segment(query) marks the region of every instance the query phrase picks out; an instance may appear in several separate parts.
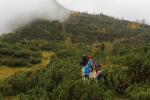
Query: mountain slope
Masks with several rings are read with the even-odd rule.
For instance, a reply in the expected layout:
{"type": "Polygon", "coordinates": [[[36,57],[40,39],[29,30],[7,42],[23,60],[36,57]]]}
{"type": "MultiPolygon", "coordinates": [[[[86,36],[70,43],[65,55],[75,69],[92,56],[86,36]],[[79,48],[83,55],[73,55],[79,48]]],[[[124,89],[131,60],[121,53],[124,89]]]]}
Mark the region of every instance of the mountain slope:
{"type": "Polygon", "coordinates": [[[135,40],[140,38],[142,39],[146,38],[143,36],[149,36],[150,28],[150,26],[146,25],[143,25],[138,23],[121,20],[101,14],[99,15],[92,15],[84,13],[75,13],[74,11],[66,21],[62,22],[56,21],[38,20],[35,21],[28,25],[18,29],[12,34],[4,35],[1,38],[4,40],[16,40],[17,37],[17,40],[27,39],[31,40],[38,39],[45,39],[49,41],[54,40],[64,40],[64,39],[67,35],[71,36],[74,41],[77,42],[89,42],[96,41],[113,40],[123,38],[135,37],[135,40]]]}
{"type": "MultiPolygon", "coordinates": [[[[63,22],[55,21],[38,20],[24,27],[18,29],[13,33],[1,36],[1,46],[0,51],[3,51],[0,56],[1,57],[5,57],[7,54],[7,58],[14,57],[18,58],[18,52],[21,50],[25,51],[25,53],[21,51],[19,54],[20,57],[28,55],[27,57],[31,59],[33,55],[36,59],[38,56],[32,54],[38,54],[40,55],[39,51],[53,51],[56,55],[47,66],[47,67],[39,71],[33,72],[17,73],[8,78],[4,82],[0,82],[0,98],[4,97],[13,96],[18,96],[19,99],[24,100],[80,100],[112,100],[120,95],[119,98],[124,99],[127,97],[134,100],[149,100],[150,96],[150,88],[149,84],[150,80],[150,46],[149,42],[150,38],[150,26],[117,19],[102,14],[100,15],[91,15],[84,13],[72,13],[69,19],[63,22]],[[105,80],[98,80],[98,82],[94,80],[84,81],[82,79],[80,60],[83,54],[92,55],[96,61],[102,64],[103,78],[105,80]],[[14,53],[8,51],[12,48],[14,53]],[[5,55],[2,53],[5,52],[5,55]],[[16,56],[13,54],[17,54],[16,56]]],[[[25,59],[21,61],[25,62],[25,59]]]]}

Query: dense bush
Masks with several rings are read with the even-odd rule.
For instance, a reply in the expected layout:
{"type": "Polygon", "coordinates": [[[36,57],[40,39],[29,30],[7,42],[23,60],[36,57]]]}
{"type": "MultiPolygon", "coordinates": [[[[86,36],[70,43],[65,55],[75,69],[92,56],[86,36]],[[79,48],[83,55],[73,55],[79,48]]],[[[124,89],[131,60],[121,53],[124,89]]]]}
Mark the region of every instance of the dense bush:
{"type": "Polygon", "coordinates": [[[82,81],[84,80],[72,81],[67,80],[59,86],[55,91],[54,89],[53,95],[53,99],[62,100],[112,100],[112,96],[110,91],[107,90],[103,84],[99,84],[93,81],[88,82],[90,83],[86,82],[82,81]]]}
{"type": "Polygon", "coordinates": [[[150,83],[144,84],[146,83],[142,83],[138,84],[135,84],[130,86],[126,91],[127,95],[129,96],[131,100],[149,100],[150,98],[150,84],[149,86],[150,83]]]}
{"type": "Polygon", "coordinates": [[[109,87],[113,89],[120,94],[123,94],[126,89],[131,83],[128,76],[127,71],[127,67],[119,66],[110,66],[107,68],[105,68],[106,74],[106,83],[109,87]]]}
{"type": "Polygon", "coordinates": [[[28,66],[30,63],[29,64],[28,60],[20,58],[21,59],[17,59],[11,58],[9,59],[7,59],[2,62],[3,65],[7,65],[11,67],[17,67],[24,66],[28,66]]]}
{"type": "Polygon", "coordinates": [[[36,64],[41,62],[41,58],[42,56],[40,52],[38,51],[34,51],[24,45],[18,44],[20,43],[13,44],[7,43],[3,43],[5,44],[1,45],[0,52],[0,65],[4,65],[12,67],[15,67],[28,66],[32,64],[36,64]]]}
{"type": "Polygon", "coordinates": [[[69,50],[64,50],[66,49],[63,50],[59,50],[57,53],[57,56],[60,58],[72,57],[70,56],[74,53],[69,50]]]}
{"type": "Polygon", "coordinates": [[[126,64],[128,67],[128,75],[131,77],[128,77],[132,79],[130,79],[133,83],[136,82],[146,81],[150,79],[150,58],[148,57],[146,56],[148,55],[142,54],[136,54],[132,55],[129,55],[126,59],[126,64]]]}
{"type": "Polygon", "coordinates": [[[17,94],[22,92],[26,92],[27,90],[31,88],[33,83],[31,82],[29,81],[31,81],[29,77],[30,75],[31,77],[31,72],[28,72],[24,73],[18,73],[11,77],[7,80],[6,81],[6,82],[1,83],[0,86],[0,92],[1,92],[5,95],[9,96],[13,96],[17,94]]]}
{"type": "Polygon", "coordinates": [[[124,61],[123,57],[124,58],[125,57],[117,56],[112,56],[114,57],[110,57],[106,59],[109,60],[112,64],[117,65],[122,65],[124,61]]]}
{"type": "Polygon", "coordinates": [[[37,58],[30,58],[30,63],[32,64],[36,64],[41,63],[41,58],[39,57],[37,58]]]}
{"type": "Polygon", "coordinates": [[[21,100],[27,100],[25,99],[32,100],[39,100],[44,99],[61,100],[78,100],[76,99],[81,100],[113,100],[113,98],[111,92],[104,87],[103,88],[103,84],[98,84],[95,82],[91,82],[93,81],[89,82],[91,83],[85,82],[82,80],[75,81],[67,80],[63,82],[56,88],[54,90],[52,93],[47,91],[44,90],[46,89],[38,88],[37,87],[27,92],[27,94],[21,94],[20,97],[21,100]]]}
{"type": "Polygon", "coordinates": [[[49,96],[51,94],[48,94],[48,92],[41,88],[36,87],[36,88],[33,89],[28,91],[28,92],[26,93],[31,95],[20,94],[19,96],[19,100],[49,100],[49,96]]]}
{"type": "Polygon", "coordinates": [[[14,52],[12,51],[8,48],[1,48],[0,50],[0,54],[3,55],[10,55],[14,52]]]}

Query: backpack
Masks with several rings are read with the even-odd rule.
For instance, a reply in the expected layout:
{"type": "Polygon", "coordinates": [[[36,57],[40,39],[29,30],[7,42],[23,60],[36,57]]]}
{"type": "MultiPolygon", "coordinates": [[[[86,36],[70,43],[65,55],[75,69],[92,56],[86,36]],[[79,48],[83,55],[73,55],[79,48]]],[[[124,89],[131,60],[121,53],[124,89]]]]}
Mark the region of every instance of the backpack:
{"type": "Polygon", "coordinates": [[[84,66],[82,70],[83,74],[85,75],[89,75],[90,74],[90,70],[88,66],[84,66]]]}
{"type": "Polygon", "coordinates": [[[91,73],[93,70],[94,63],[93,60],[89,60],[87,66],[88,64],[88,68],[89,66],[91,73]]]}
{"type": "Polygon", "coordinates": [[[100,63],[96,62],[94,63],[95,65],[95,69],[98,70],[102,67],[100,63]]]}
{"type": "Polygon", "coordinates": [[[96,79],[98,80],[102,80],[104,83],[105,79],[105,74],[103,70],[99,71],[96,73],[96,79]]]}

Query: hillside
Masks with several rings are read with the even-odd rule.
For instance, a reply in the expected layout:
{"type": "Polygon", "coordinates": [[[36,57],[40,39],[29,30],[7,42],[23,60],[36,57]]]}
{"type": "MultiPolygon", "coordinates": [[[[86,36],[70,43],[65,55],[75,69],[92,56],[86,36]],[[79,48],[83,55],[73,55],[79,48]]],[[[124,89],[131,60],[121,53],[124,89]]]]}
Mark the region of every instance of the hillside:
{"type": "Polygon", "coordinates": [[[36,72],[32,70],[14,74],[5,80],[0,82],[0,99],[14,98],[20,100],[118,100],[116,99],[125,100],[150,100],[150,50],[150,26],[148,25],[122,20],[121,20],[101,14],[99,15],[92,15],[84,13],[72,13],[66,21],[62,22],[57,21],[37,20],[33,21],[32,23],[18,29],[13,33],[5,34],[0,37],[0,65],[4,65],[10,67],[20,67],[28,65],[37,66],[41,61],[41,51],[51,52],[51,51],[55,53],[56,57],[52,58],[46,68],[42,64],[40,68],[44,68],[36,72]],[[86,81],[82,79],[80,60],[80,58],[85,54],[94,56],[94,60],[102,64],[103,75],[103,79],[96,81],[93,79],[86,81]]]}
{"type": "Polygon", "coordinates": [[[41,39],[45,39],[49,41],[55,41],[64,40],[64,38],[68,35],[72,37],[73,41],[77,42],[85,42],[104,41],[111,41],[122,38],[125,39],[131,38],[131,37],[135,39],[135,41],[140,39],[142,41],[148,41],[149,39],[150,26],[146,25],[143,25],[135,22],[131,22],[123,20],[116,19],[112,17],[107,16],[102,14],[98,15],[92,15],[84,13],[72,13],[68,19],[64,22],[60,23],[62,22],[55,21],[51,22],[46,20],[36,20],[34,21],[30,24],[21,28],[17,29],[15,33],[7,35],[3,35],[1,38],[4,40],[8,40],[11,41],[29,39],[27,40],[41,39]]]}

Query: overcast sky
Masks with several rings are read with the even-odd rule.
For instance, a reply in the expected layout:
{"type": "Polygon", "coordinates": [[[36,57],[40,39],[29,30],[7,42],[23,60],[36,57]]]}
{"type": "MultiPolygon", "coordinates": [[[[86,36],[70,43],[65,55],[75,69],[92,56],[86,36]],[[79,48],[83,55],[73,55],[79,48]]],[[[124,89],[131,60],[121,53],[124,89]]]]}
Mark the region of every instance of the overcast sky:
{"type": "Polygon", "coordinates": [[[87,12],[87,11],[91,13],[95,12],[96,13],[101,13],[101,12],[108,15],[121,18],[124,17],[126,19],[134,21],[137,19],[139,20],[142,19],[146,19],[147,22],[150,23],[150,0],[56,0],[64,6],[70,9],[77,11],[83,11],[87,12]]]}

